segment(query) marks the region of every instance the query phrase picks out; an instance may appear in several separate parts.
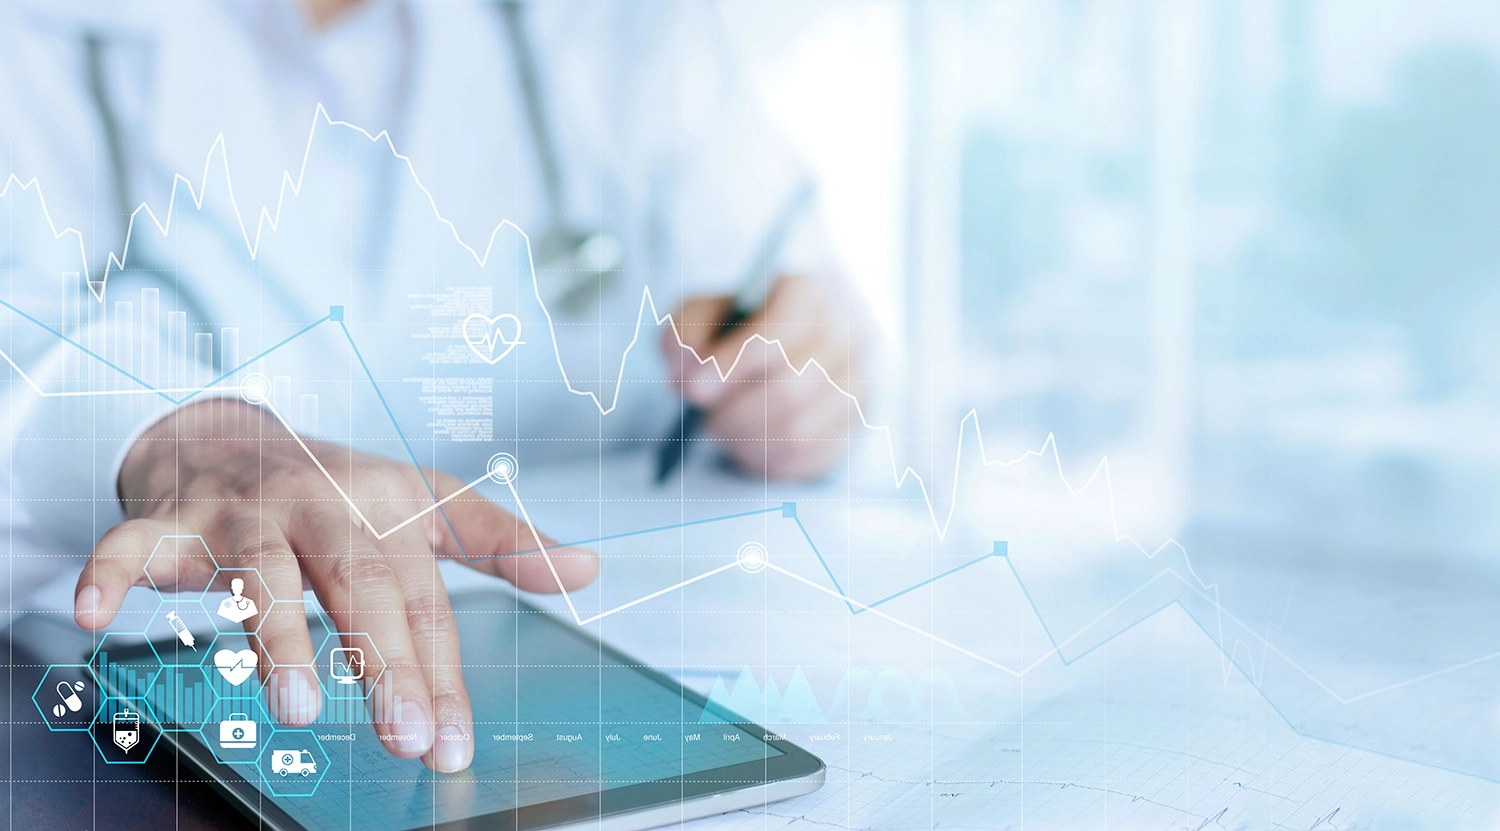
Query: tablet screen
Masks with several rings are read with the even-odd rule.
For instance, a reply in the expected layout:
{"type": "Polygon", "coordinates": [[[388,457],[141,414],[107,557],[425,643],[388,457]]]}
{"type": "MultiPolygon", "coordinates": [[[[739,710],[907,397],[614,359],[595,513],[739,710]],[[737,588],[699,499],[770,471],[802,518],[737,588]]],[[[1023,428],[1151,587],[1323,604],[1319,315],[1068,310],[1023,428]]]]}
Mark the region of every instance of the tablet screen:
{"type": "MultiPolygon", "coordinates": [[[[765,761],[784,754],[757,736],[685,698],[661,676],[641,672],[543,613],[510,603],[507,608],[458,609],[465,679],[473,703],[476,754],[471,769],[456,775],[433,774],[418,761],[393,758],[378,741],[368,710],[380,703],[363,701],[361,684],[347,685],[351,699],[340,700],[337,676],[353,674],[346,662],[320,666],[329,693],[318,721],[305,730],[236,722],[269,720],[254,699],[238,698],[210,667],[204,668],[221,697],[198,718],[191,714],[193,694],[165,696],[152,703],[161,722],[193,727],[202,722],[201,739],[226,763],[285,811],[308,828],[410,829],[744,763],[765,761]]],[[[243,636],[221,636],[211,650],[244,648],[243,636]]],[[[319,656],[340,645],[332,639],[319,656]]]]}

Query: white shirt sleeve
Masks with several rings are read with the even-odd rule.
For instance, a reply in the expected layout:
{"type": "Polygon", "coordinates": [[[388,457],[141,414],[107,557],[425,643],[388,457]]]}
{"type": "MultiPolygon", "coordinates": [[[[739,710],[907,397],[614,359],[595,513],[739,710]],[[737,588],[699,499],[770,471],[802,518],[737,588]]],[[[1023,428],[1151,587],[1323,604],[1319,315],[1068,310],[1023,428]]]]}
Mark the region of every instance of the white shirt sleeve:
{"type": "Polygon", "coordinates": [[[97,129],[83,89],[81,41],[74,32],[30,25],[12,11],[0,13],[0,29],[7,32],[8,49],[0,59],[0,144],[10,151],[0,163],[4,194],[0,201],[6,231],[0,234],[0,377],[0,493],[7,507],[0,515],[0,547],[12,565],[0,574],[5,596],[17,606],[33,587],[80,563],[100,534],[123,518],[116,485],[124,452],[141,432],[177,406],[182,394],[157,395],[149,390],[172,378],[197,379],[209,370],[170,348],[163,325],[151,332],[141,291],[131,289],[127,275],[114,274],[101,299],[86,287],[84,253],[103,259],[121,224],[106,189],[93,187],[109,174],[81,161],[99,156],[86,150],[97,129]]]}

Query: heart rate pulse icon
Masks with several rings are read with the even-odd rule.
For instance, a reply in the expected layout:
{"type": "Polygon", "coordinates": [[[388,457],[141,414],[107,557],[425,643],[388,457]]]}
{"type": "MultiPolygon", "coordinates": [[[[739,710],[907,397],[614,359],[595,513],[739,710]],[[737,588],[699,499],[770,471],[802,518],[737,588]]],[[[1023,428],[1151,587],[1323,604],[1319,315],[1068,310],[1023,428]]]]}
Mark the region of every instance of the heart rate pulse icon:
{"type": "Polygon", "coordinates": [[[237,652],[227,649],[221,649],[214,654],[214,662],[220,674],[233,685],[238,685],[244,682],[255,671],[258,661],[257,655],[253,650],[245,649],[237,652]]]}
{"type": "Polygon", "coordinates": [[[463,338],[474,353],[489,364],[494,365],[508,355],[515,347],[524,343],[521,339],[521,323],[514,314],[504,313],[490,317],[475,312],[464,319],[462,327],[463,338]],[[496,351],[503,346],[503,351],[496,351]]]}

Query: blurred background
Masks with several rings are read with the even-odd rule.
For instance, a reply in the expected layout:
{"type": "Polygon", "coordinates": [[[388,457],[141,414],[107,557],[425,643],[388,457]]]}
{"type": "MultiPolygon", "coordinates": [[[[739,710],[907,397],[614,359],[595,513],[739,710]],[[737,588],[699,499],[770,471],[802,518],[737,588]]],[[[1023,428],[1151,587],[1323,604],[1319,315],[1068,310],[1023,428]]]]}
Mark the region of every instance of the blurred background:
{"type": "Polygon", "coordinates": [[[763,103],[819,175],[841,258],[866,292],[896,357],[891,371],[910,394],[887,396],[881,416],[899,426],[906,463],[950,483],[959,420],[977,408],[991,458],[1013,458],[1055,433],[1068,474],[1083,477],[1108,454],[1125,529],[1181,537],[1200,555],[1490,560],[1500,536],[1500,199],[1500,4],[1485,2],[1210,0],[1204,2],[881,0],[722,0],[730,36],[763,103]]]}

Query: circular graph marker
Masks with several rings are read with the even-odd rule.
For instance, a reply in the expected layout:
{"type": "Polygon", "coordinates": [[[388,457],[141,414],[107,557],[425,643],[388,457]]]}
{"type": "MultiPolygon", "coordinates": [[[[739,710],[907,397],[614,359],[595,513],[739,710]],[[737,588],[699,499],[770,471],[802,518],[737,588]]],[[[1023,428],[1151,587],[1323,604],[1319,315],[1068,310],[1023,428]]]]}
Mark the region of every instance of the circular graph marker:
{"type": "Polygon", "coordinates": [[[272,386],[270,380],[264,374],[253,373],[246,376],[241,385],[241,395],[248,402],[255,405],[263,404],[270,400],[272,386]]]}
{"type": "Polygon", "coordinates": [[[768,562],[768,556],[764,546],[756,542],[746,542],[739,549],[736,556],[736,561],[740,568],[748,573],[757,573],[763,570],[768,562]]]}
{"type": "Polygon", "coordinates": [[[514,481],[519,471],[519,464],[515,457],[508,453],[501,452],[492,456],[487,463],[487,469],[490,479],[498,484],[509,484],[514,481]]]}

